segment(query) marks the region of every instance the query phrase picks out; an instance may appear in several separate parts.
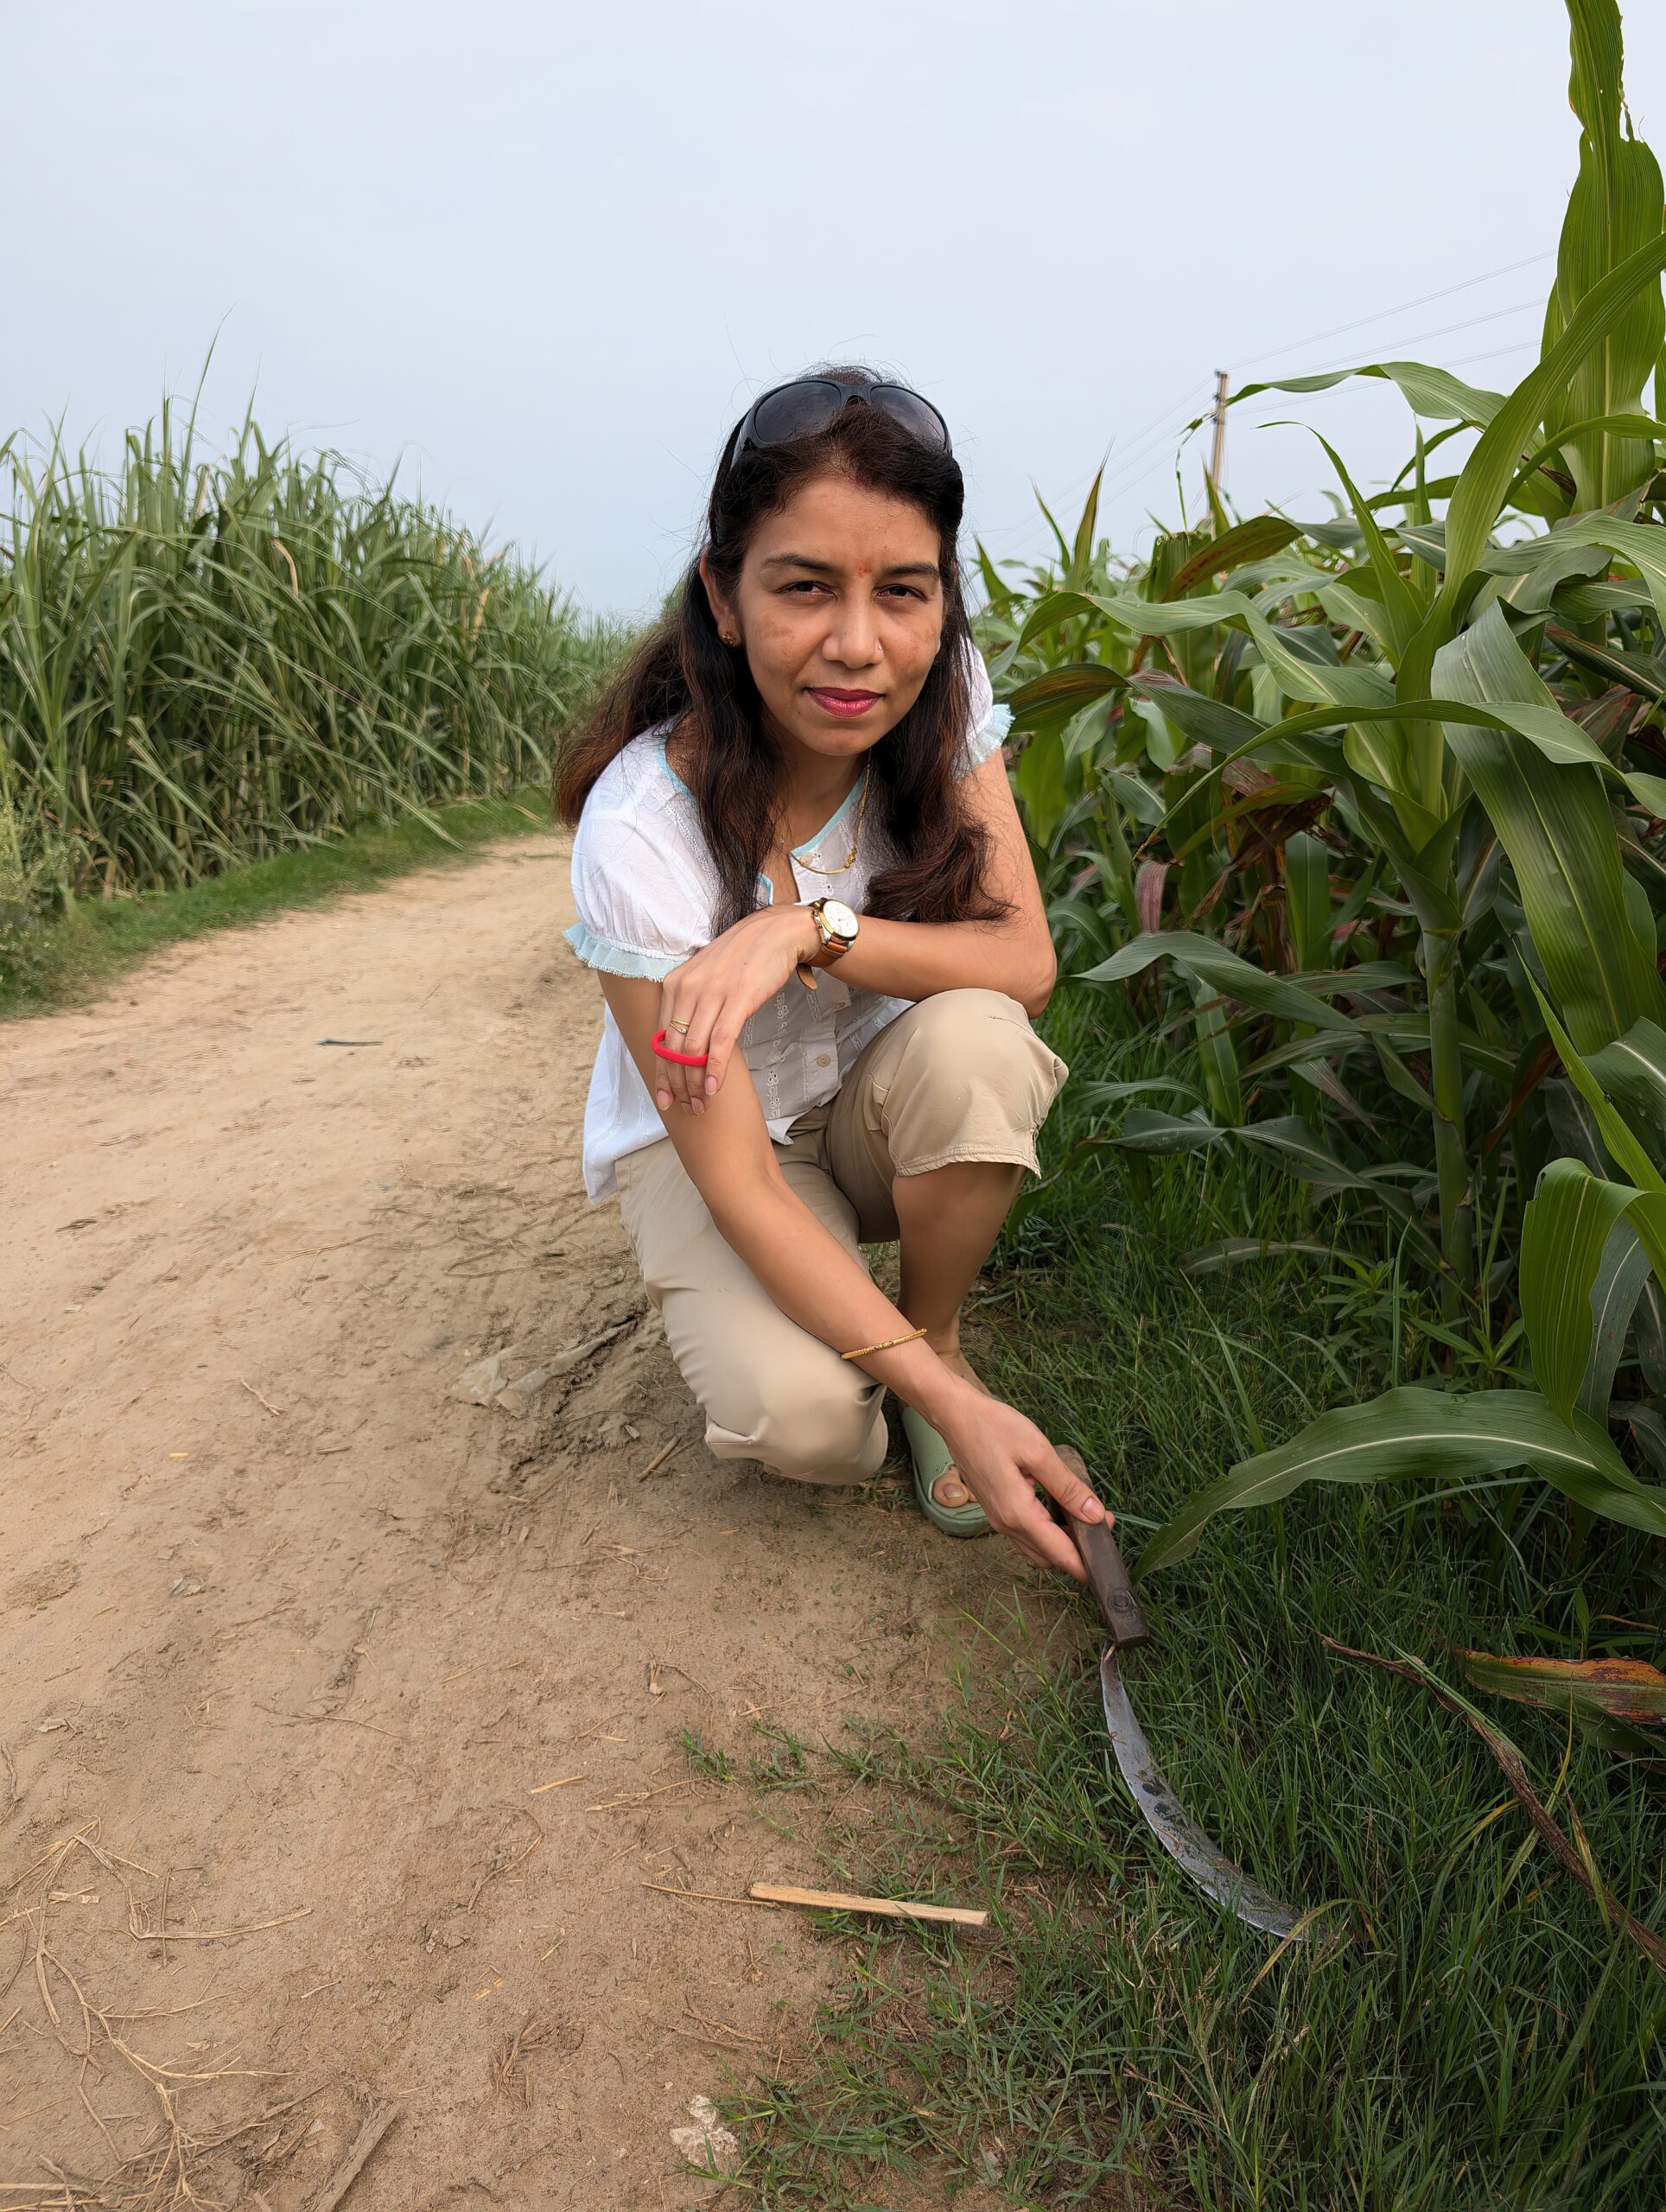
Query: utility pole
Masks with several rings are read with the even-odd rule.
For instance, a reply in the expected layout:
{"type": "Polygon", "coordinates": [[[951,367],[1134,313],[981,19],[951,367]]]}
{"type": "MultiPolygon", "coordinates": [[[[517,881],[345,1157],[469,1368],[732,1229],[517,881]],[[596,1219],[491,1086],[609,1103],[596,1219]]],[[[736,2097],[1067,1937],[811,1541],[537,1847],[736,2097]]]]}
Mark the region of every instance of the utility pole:
{"type": "Polygon", "coordinates": [[[1211,457],[1208,472],[1208,481],[1215,495],[1219,494],[1224,467],[1229,382],[1227,371],[1218,371],[1216,396],[1213,411],[1213,435],[1211,457]]]}

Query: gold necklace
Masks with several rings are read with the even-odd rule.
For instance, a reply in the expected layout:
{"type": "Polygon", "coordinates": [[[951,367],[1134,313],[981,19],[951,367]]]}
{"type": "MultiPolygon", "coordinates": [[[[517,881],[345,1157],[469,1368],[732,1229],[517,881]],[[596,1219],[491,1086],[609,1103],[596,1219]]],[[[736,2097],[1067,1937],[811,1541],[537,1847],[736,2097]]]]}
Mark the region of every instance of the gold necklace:
{"type": "Polygon", "coordinates": [[[813,872],[830,877],[847,872],[855,863],[857,855],[868,792],[870,778],[868,767],[865,766],[862,772],[861,796],[859,799],[851,845],[844,861],[837,868],[817,868],[813,872]]]}

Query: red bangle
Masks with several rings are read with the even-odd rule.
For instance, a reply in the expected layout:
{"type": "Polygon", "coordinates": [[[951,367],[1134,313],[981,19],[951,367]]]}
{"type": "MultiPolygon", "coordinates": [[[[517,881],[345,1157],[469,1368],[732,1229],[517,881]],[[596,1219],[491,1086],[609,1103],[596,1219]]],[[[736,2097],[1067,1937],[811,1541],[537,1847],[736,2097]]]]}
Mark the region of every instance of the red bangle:
{"type": "Polygon", "coordinates": [[[664,1040],[667,1033],[663,1027],[652,1038],[652,1048],[656,1055],[664,1060],[684,1066],[698,1067],[707,1065],[709,1054],[693,1054],[675,1050],[665,1046],[664,1040]]]}

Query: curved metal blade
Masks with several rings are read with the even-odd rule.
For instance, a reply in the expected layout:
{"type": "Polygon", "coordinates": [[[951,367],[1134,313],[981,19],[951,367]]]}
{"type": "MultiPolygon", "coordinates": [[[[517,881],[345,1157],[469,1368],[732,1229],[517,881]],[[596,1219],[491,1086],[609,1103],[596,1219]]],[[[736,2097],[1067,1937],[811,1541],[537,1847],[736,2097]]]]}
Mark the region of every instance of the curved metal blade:
{"type": "Polygon", "coordinates": [[[1100,1669],[1104,1715],[1120,1770],[1143,1816],[1164,1848],[1204,1891],[1248,1924],[1281,1938],[1293,1935],[1301,1916],[1254,1882],[1224,1856],[1183,1809],[1157,1766],[1122,1684],[1114,1648],[1108,1648],[1102,1659],[1100,1669]]]}

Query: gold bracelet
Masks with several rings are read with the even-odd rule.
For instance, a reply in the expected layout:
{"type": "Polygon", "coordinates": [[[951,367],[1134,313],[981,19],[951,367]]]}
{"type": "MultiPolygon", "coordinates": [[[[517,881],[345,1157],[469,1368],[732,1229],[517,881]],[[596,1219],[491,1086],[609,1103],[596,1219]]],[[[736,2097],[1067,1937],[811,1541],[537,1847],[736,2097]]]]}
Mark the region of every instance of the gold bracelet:
{"type": "Polygon", "coordinates": [[[923,1337],[927,1333],[926,1328],[921,1327],[899,1337],[855,1350],[843,1352],[839,1355],[843,1360],[854,1360],[867,1357],[870,1354],[899,1346],[923,1337]]]}

